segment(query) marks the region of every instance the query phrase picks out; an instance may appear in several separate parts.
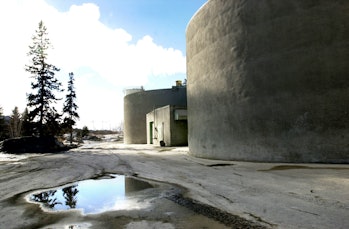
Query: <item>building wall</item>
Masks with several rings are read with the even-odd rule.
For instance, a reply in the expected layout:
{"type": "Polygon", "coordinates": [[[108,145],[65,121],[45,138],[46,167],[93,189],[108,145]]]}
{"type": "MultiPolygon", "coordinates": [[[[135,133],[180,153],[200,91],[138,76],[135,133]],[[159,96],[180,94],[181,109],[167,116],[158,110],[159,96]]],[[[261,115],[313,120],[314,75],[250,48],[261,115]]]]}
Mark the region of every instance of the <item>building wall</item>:
{"type": "Polygon", "coordinates": [[[148,144],[160,145],[160,141],[164,141],[165,146],[182,146],[188,144],[187,120],[175,120],[174,113],[177,108],[173,106],[168,105],[163,107],[158,108],[150,112],[146,115],[147,143],[148,144]]]}
{"type": "Polygon", "coordinates": [[[160,141],[164,141],[167,147],[171,145],[171,130],[170,132],[171,126],[171,107],[169,106],[165,106],[156,109],[147,114],[146,118],[147,126],[147,144],[151,144],[151,138],[150,134],[152,130],[153,135],[153,139],[152,137],[153,142],[152,144],[156,145],[160,145],[160,141]],[[153,128],[151,131],[149,122],[153,122],[153,128]]]}
{"type": "Polygon", "coordinates": [[[188,123],[186,118],[182,119],[176,120],[175,115],[174,115],[176,111],[187,111],[187,108],[185,107],[181,107],[175,106],[177,107],[171,107],[171,119],[172,123],[171,132],[171,141],[172,145],[179,146],[187,146],[188,144],[188,123]]]}
{"type": "Polygon", "coordinates": [[[146,132],[146,114],[155,109],[167,105],[174,105],[187,106],[186,87],[178,86],[180,87],[174,87],[170,89],[153,90],[147,91],[143,91],[127,95],[124,98],[124,142],[127,144],[143,144],[147,143],[146,132]]]}
{"type": "Polygon", "coordinates": [[[209,0],[194,16],[188,24],[186,35],[187,45],[187,59],[188,125],[190,154],[200,157],[230,160],[237,160],[283,162],[349,162],[349,63],[349,6],[347,0],[323,0],[313,1],[295,0],[291,1],[269,0],[209,0]]]}

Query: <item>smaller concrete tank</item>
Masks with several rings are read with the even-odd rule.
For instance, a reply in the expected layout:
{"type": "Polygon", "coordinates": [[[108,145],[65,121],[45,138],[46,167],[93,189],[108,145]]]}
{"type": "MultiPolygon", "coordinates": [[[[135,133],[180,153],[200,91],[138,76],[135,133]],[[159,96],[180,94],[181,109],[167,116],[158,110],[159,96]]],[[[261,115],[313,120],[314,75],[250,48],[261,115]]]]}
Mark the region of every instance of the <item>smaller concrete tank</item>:
{"type": "Polygon", "coordinates": [[[179,87],[175,86],[170,89],[151,90],[147,91],[141,91],[130,94],[125,95],[124,100],[124,142],[127,144],[147,144],[146,119],[146,114],[152,111],[157,108],[167,105],[182,106],[187,107],[186,87],[179,87]]]}

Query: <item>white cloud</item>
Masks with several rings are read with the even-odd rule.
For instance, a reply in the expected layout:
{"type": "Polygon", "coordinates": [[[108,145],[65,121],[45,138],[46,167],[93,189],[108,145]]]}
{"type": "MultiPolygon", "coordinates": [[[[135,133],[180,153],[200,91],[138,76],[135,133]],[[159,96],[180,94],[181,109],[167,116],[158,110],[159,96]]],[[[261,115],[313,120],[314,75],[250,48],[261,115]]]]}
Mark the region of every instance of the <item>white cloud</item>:
{"type": "Polygon", "coordinates": [[[50,6],[43,0],[9,0],[0,2],[0,26],[1,30],[0,43],[0,60],[2,64],[0,71],[0,105],[4,108],[5,114],[9,114],[16,105],[23,111],[26,103],[25,93],[30,91],[30,83],[29,74],[23,70],[29,59],[26,55],[29,50],[28,46],[31,42],[31,38],[37,28],[39,20],[43,20],[48,29],[49,37],[54,48],[49,54],[50,62],[62,69],[56,76],[63,82],[68,76],[68,72],[74,72],[76,77],[76,83],[79,111],[82,125],[89,125],[91,121],[109,123],[113,127],[118,125],[123,115],[121,88],[125,87],[146,85],[149,76],[172,75],[178,73],[185,73],[185,58],[181,51],[170,48],[165,48],[155,43],[149,35],[137,41],[132,41],[132,36],[124,28],[112,29],[100,22],[100,12],[98,6],[88,3],[78,6],[73,4],[67,12],[61,12],[50,6]]]}

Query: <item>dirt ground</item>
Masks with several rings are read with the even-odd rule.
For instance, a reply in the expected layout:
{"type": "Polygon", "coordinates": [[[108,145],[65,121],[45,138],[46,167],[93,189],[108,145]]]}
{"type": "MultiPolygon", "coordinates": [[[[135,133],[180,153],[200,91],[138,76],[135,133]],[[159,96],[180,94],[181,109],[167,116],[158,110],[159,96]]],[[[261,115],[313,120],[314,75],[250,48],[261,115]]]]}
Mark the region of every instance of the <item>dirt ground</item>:
{"type": "Polygon", "coordinates": [[[80,148],[56,154],[32,154],[20,155],[0,154],[0,228],[247,228],[349,228],[349,165],[323,164],[281,164],[207,160],[191,157],[187,147],[159,147],[148,145],[127,145],[115,142],[97,142],[85,144],[80,148]],[[55,213],[44,212],[38,205],[26,202],[25,196],[32,191],[51,188],[104,175],[107,174],[122,174],[165,184],[170,184],[182,191],[166,191],[166,198],[154,200],[151,208],[141,211],[112,211],[94,215],[83,215],[77,211],[55,213]]]}

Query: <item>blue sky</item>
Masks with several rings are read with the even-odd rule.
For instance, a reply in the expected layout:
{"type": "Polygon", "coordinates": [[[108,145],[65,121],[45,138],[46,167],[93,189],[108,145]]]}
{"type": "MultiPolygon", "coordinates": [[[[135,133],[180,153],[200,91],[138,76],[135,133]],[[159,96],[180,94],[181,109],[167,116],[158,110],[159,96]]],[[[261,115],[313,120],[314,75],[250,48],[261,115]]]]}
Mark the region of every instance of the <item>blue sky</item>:
{"type": "MultiPolygon", "coordinates": [[[[49,37],[53,46],[49,54],[49,62],[62,69],[56,75],[65,89],[69,71],[75,73],[75,82],[80,119],[78,127],[87,126],[91,129],[114,129],[119,126],[123,118],[123,89],[143,86],[146,90],[172,87],[176,79],[182,80],[186,77],[185,60],[185,30],[190,18],[207,0],[97,0],[93,1],[75,0],[17,0],[0,2],[0,27],[6,36],[0,36],[0,59],[2,63],[7,63],[1,68],[0,81],[0,106],[3,107],[4,113],[9,115],[16,105],[22,112],[26,105],[26,93],[31,92],[29,75],[23,70],[29,59],[26,55],[33,35],[39,21],[43,20],[48,29],[49,37]]],[[[61,105],[57,103],[58,111],[61,105]]]]}
{"type": "MultiPolygon", "coordinates": [[[[204,4],[207,0],[113,0],[111,1],[103,0],[97,1],[88,1],[94,3],[99,6],[101,14],[100,20],[106,25],[112,28],[124,28],[137,40],[141,38],[145,35],[149,35],[153,38],[155,43],[163,45],[165,47],[173,47],[185,51],[185,28],[190,19],[200,6],[204,4]]],[[[72,1],[70,0],[48,0],[46,1],[61,11],[68,11],[72,3],[77,4],[82,4],[88,2],[85,0],[72,1]]]]}

